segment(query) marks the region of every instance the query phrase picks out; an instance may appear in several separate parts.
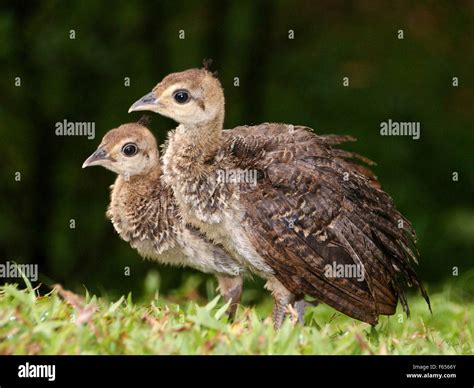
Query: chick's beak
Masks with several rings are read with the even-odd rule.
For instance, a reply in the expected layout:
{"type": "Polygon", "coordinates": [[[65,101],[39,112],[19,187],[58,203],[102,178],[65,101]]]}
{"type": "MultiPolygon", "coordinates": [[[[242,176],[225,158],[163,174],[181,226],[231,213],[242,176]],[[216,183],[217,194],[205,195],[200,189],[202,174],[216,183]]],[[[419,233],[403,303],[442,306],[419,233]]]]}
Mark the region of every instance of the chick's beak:
{"type": "Polygon", "coordinates": [[[106,161],[113,161],[113,158],[110,157],[107,152],[104,148],[98,148],[96,151],[85,160],[82,166],[82,168],[84,168],[97,165],[101,165],[106,161]]]}
{"type": "Polygon", "coordinates": [[[129,108],[128,113],[135,111],[151,111],[155,112],[157,111],[158,103],[158,99],[155,93],[152,91],[138,100],[129,108]]]}

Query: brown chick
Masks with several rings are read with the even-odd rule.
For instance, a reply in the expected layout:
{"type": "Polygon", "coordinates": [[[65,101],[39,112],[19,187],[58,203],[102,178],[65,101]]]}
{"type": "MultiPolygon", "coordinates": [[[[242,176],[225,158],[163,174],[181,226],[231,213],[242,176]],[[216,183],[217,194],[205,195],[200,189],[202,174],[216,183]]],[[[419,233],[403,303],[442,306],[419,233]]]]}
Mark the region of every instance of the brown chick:
{"type": "Polygon", "coordinates": [[[187,225],[181,220],[176,202],[171,189],[162,182],[162,171],[157,143],[151,132],[144,126],[139,123],[128,123],[107,132],[98,148],[84,163],[82,167],[102,166],[114,172],[118,175],[111,189],[111,200],[106,214],[122,239],[130,243],[131,247],[135,248],[142,257],[164,264],[190,267],[205,273],[214,274],[217,278],[220,291],[226,301],[231,301],[228,313],[233,318],[241,296],[243,269],[218,244],[214,244],[196,228],[187,225]]]}
{"type": "Polygon", "coordinates": [[[284,124],[267,124],[223,130],[225,100],[220,81],[205,69],[192,69],[168,75],[148,94],[133,104],[129,111],[150,110],[171,118],[179,123],[177,129],[169,133],[168,144],[163,160],[165,178],[172,188],[185,221],[198,228],[211,239],[220,243],[240,263],[266,280],[275,300],[274,321],[278,328],[282,323],[287,305],[300,298],[309,295],[352,317],[375,325],[381,315],[394,315],[399,298],[408,315],[409,311],[404,291],[406,286],[417,285],[429,305],[428,296],[412,265],[417,259],[414,230],[408,220],[397,211],[391,197],[379,188],[377,180],[369,169],[353,162],[353,158],[366,159],[356,154],[338,149],[333,146],[350,138],[339,136],[318,136],[310,128],[284,124]],[[257,179],[252,182],[236,182],[220,178],[236,171],[253,172],[257,179]],[[362,276],[347,275],[345,269],[354,271],[362,276]],[[332,268],[343,268],[338,275],[332,268]]]}

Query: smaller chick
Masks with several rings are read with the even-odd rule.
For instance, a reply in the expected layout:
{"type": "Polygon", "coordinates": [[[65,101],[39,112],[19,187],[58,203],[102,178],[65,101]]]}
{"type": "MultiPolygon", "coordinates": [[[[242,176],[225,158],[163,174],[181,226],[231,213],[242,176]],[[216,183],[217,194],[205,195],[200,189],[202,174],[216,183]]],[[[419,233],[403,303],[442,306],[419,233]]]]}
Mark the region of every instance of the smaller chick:
{"type": "Polygon", "coordinates": [[[171,189],[162,182],[162,170],[158,147],[155,137],[141,122],[124,124],[107,132],[97,150],[83,163],[82,167],[103,166],[119,175],[111,187],[111,200],[106,214],[122,239],[128,242],[144,258],[164,264],[190,267],[205,273],[214,274],[218,280],[219,290],[225,301],[231,301],[228,313],[231,320],[235,315],[236,309],[241,297],[243,269],[219,245],[214,244],[196,229],[183,223],[179,214],[179,209],[171,189]]]}

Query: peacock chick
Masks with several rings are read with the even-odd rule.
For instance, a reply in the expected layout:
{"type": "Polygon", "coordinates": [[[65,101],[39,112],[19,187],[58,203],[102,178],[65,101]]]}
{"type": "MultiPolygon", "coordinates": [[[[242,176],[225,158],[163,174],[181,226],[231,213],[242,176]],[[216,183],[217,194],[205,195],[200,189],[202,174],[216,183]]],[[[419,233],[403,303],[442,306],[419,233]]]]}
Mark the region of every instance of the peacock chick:
{"type": "Polygon", "coordinates": [[[202,272],[215,275],[219,286],[219,290],[225,301],[231,301],[228,313],[232,320],[241,297],[243,268],[238,264],[217,244],[212,243],[205,235],[196,228],[185,224],[181,218],[172,190],[162,181],[162,168],[156,139],[146,126],[140,123],[124,124],[107,132],[96,151],[86,159],[82,167],[101,166],[116,173],[117,177],[111,188],[110,202],[106,214],[111,221],[116,231],[124,241],[128,242],[142,257],[163,264],[193,268],[202,272]]]}
{"type": "Polygon", "coordinates": [[[369,161],[360,155],[337,148],[337,144],[352,139],[344,136],[319,135],[309,128],[291,124],[267,123],[224,130],[225,102],[224,91],[218,79],[206,69],[192,69],[168,75],[149,93],[133,104],[128,111],[149,110],[174,119],[180,125],[169,133],[167,149],[163,157],[164,177],[172,188],[184,220],[200,230],[209,238],[219,243],[243,266],[264,279],[275,300],[274,318],[275,326],[280,327],[289,306],[307,295],[356,319],[375,325],[381,315],[394,315],[399,300],[408,316],[409,310],[405,292],[407,287],[416,286],[430,305],[428,295],[414,268],[418,258],[415,232],[410,222],[396,209],[393,199],[384,191],[371,171],[354,160],[369,161]],[[241,174],[253,177],[249,180],[226,179],[241,174]]]}

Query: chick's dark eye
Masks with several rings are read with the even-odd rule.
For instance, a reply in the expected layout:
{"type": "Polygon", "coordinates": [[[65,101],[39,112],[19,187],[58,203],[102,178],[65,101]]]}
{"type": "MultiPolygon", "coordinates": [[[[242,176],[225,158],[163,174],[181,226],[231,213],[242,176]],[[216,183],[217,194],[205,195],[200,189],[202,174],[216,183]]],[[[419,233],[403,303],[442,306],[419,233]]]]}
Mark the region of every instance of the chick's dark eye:
{"type": "Polygon", "coordinates": [[[189,101],[190,95],[189,97],[189,92],[188,92],[185,90],[179,90],[175,92],[173,96],[176,102],[183,104],[189,101]]]}
{"type": "Polygon", "coordinates": [[[133,143],[126,143],[122,148],[122,153],[127,156],[130,157],[136,154],[138,150],[138,147],[133,143]]]}

